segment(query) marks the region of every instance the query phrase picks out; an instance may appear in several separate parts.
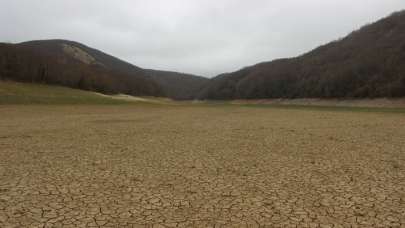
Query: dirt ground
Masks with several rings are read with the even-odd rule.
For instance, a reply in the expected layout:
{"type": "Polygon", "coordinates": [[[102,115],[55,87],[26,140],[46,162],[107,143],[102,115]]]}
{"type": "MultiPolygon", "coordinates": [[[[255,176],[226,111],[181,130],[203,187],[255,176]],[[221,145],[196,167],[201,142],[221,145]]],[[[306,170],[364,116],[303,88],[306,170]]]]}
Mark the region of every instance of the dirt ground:
{"type": "Polygon", "coordinates": [[[405,113],[372,113],[341,111],[326,111],[228,106],[189,106],[127,105],[105,106],[0,106],[0,227],[405,227],[405,113]]]}

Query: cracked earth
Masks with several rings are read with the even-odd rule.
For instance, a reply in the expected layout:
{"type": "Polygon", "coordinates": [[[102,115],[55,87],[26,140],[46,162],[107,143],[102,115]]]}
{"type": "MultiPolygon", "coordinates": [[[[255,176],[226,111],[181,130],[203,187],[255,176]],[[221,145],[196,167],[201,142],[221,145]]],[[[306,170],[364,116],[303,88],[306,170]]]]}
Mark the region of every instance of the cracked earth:
{"type": "Polygon", "coordinates": [[[268,108],[183,106],[119,106],[0,106],[0,227],[336,227],[405,227],[405,114],[341,112],[268,108]]]}

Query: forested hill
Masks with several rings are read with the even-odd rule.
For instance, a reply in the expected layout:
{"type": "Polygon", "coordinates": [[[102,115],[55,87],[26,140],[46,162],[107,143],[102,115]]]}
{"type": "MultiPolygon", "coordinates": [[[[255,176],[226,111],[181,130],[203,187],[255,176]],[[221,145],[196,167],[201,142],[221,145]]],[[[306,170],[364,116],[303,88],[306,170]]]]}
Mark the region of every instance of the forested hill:
{"type": "Polygon", "coordinates": [[[209,80],[191,75],[164,71],[146,70],[95,49],[89,47],[77,42],[62,40],[42,40],[40,41],[33,41],[16,44],[12,44],[0,43],[0,79],[5,79],[15,81],[58,85],[110,94],[115,94],[120,93],[138,96],[170,97],[176,99],[190,99],[196,95],[201,88],[203,82],[209,80]]]}
{"type": "Polygon", "coordinates": [[[322,98],[401,97],[405,96],[405,11],[401,11],[370,25],[353,32],[344,38],[319,47],[310,52],[298,57],[287,59],[281,59],[262,63],[242,69],[236,72],[224,74],[213,78],[199,94],[199,99],[250,99],[273,98],[307,98],[311,97],[322,98]]]}

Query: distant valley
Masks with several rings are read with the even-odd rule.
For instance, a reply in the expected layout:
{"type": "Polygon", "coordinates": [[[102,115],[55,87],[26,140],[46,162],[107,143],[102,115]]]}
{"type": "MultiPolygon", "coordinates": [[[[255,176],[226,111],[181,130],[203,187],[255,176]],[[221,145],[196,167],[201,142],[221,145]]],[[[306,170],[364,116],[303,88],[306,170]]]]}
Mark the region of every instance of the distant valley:
{"type": "Polygon", "coordinates": [[[0,79],[16,81],[57,85],[109,94],[126,94],[136,96],[168,97],[177,100],[190,100],[194,99],[209,100],[258,99],[283,98],[354,98],[405,97],[405,11],[400,11],[351,33],[346,37],[319,47],[307,53],[297,57],[286,59],[280,59],[243,68],[235,72],[222,74],[211,79],[189,74],[142,68],[131,64],[110,55],[77,42],[62,40],[51,40],[33,41],[16,44],[0,43],[0,79]]]}

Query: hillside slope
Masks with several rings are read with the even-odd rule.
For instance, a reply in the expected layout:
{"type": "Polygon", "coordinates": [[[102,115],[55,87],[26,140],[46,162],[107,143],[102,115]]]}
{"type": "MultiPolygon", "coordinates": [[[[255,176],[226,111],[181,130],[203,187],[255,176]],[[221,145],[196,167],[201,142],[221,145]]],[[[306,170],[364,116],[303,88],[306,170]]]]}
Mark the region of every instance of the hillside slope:
{"type": "Polygon", "coordinates": [[[232,73],[223,74],[213,78],[197,97],[201,99],[251,99],[274,98],[309,98],[313,97],[322,98],[379,97],[405,97],[405,10],[394,14],[375,23],[366,26],[342,39],[329,43],[301,56],[288,59],[280,59],[251,66],[232,73]]]}
{"type": "Polygon", "coordinates": [[[134,95],[138,95],[159,96],[163,95],[161,88],[149,77],[145,73],[142,69],[120,60],[102,52],[88,47],[79,43],[65,40],[48,40],[44,41],[34,41],[17,44],[0,44],[0,78],[24,82],[35,82],[60,85],[69,87],[106,93],[124,93],[134,95]]]}
{"type": "Polygon", "coordinates": [[[187,100],[192,99],[197,96],[199,91],[208,83],[209,79],[202,77],[194,75],[174,72],[167,71],[151,70],[146,70],[149,75],[155,80],[158,85],[162,88],[165,95],[171,98],[179,100],[187,100]]]}

